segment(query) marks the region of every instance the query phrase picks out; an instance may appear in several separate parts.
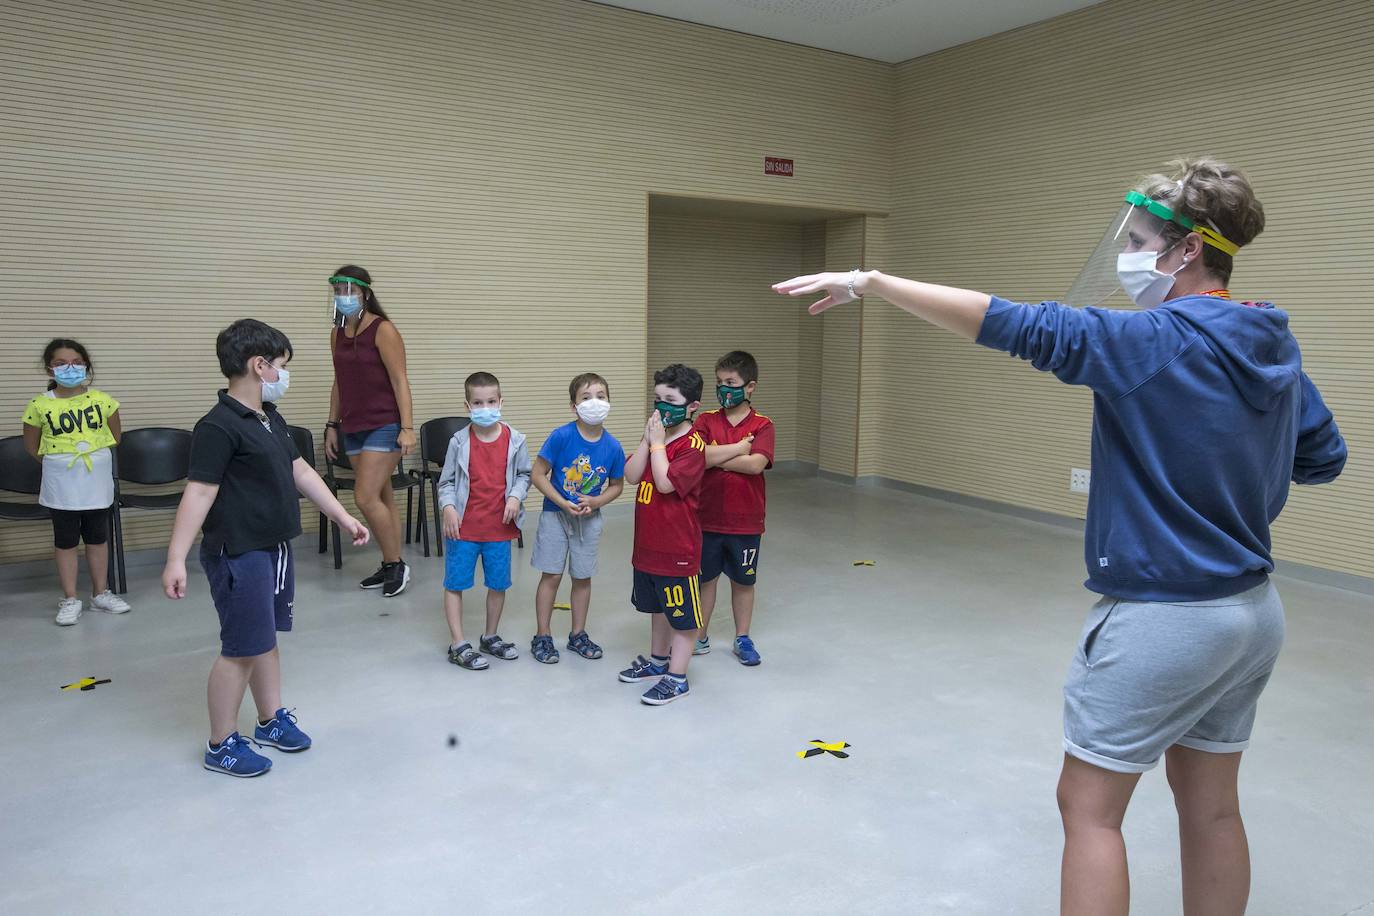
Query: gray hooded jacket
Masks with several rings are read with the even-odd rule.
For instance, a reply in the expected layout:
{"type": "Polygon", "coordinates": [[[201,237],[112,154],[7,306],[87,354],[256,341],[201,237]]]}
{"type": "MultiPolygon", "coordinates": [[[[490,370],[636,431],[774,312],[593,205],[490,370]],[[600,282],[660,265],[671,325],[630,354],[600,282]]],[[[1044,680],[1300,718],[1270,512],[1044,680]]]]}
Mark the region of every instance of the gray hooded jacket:
{"type": "MultiPolygon", "coordinates": [[[[439,508],[454,506],[461,521],[465,513],[470,491],[469,459],[471,448],[471,425],[456,432],[450,440],[443,469],[438,484],[439,508]]],[[[522,507],[516,521],[517,526],[523,526],[524,516],[523,503],[530,488],[532,466],[524,434],[505,423],[510,434],[506,468],[506,498],[515,497],[521,501],[522,507]]]]}

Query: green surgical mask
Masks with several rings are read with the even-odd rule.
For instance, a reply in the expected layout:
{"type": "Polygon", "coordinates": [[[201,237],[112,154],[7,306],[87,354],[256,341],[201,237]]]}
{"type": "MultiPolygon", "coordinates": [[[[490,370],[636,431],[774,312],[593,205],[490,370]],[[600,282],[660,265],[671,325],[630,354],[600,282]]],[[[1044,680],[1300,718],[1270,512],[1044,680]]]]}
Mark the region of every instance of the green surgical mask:
{"type": "Polygon", "coordinates": [[[748,399],[745,386],[731,386],[720,384],[716,390],[719,402],[724,409],[739,405],[748,399]]]}
{"type": "Polygon", "coordinates": [[[659,414],[665,428],[671,428],[685,421],[688,417],[688,410],[686,405],[676,405],[660,400],[655,402],[654,407],[659,414]]]}

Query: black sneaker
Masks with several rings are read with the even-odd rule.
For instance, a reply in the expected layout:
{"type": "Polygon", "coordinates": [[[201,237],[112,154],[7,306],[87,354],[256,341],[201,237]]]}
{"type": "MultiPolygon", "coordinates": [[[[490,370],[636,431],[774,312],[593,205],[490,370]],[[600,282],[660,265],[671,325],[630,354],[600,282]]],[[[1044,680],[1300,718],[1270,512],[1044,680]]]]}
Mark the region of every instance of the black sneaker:
{"type": "Polygon", "coordinates": [[[404,591],[410,580],[410,571],[408,565],[403,561],[399,561],[387,568],[383,592],[384,597],[394,597],[404,591]]]}
{"type": "Polygon", "coordinates": [[[386,581],[387,574],[391,564],[383,562],[377,571],[359,582],[359,587],[363,589],[374,589],[382,587],[386,581]]]}

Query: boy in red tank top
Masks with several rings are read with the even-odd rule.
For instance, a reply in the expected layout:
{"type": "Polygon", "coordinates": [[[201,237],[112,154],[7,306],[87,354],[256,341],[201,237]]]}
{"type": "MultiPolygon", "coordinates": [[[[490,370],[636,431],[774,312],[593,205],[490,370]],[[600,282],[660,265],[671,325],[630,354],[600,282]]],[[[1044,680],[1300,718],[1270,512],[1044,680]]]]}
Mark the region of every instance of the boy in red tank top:
{"type": "Polygon", "coordinates": [[[715,604],[717,583],[722,572],[731,580],[731,600],[736,632],[732,650],[742,664],[755,667],[761,660],[750,636],[761,538],[764,528],[766,501],[764,471],[772,466],[775,449],[775,430],[771,419],[754,411],[751,401],[759,378],[756,358],[744,351],[733,351],[721,357],[716,364],[716,393],[722,409],[699,414],[695,427],[706,442],[706,472],[701,490],[700,517],[703,532],[701,586],[703,628],[695,648],[695,655],[711,651],[707,629],[715,604]]]}
{"type": "Polygon", "coordinates": [[[700,372],[676,363],[654,373],[655,406],[638,447],[625,464],[625,480],[636,492],[633,568],[632,605],[641,612],[652,614],[650,659],[640,656],[618,675],[621,682],[657,681],[641,698],[648,705],[663,705],[688,694],[687,670],[701,621],[698,575],[701,557],[701,531],[698,515],[699,488],[705,469],[705,442],[693,429],[689,417],[699,407],[703,384],[700,372]]]}

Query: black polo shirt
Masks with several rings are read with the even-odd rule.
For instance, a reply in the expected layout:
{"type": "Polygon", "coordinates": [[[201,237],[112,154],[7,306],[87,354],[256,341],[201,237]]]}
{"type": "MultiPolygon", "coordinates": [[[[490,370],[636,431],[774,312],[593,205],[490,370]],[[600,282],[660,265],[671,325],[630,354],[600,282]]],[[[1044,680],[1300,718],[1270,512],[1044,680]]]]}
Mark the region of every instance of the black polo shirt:
{"type": "Polygon", "coordinates": [[[298,497],[291,464],[300,456],[284,418],[272,403],[263,403],[264,414],[271,429],[267,430],[257,412],[220,390],[218,404],[195,425],[191,446],[188,479],[219,486],[219,491],[203,525],[203,545],[213,552],[237,555],[253,550],[271,548],[302,533],[298,497]]]}

